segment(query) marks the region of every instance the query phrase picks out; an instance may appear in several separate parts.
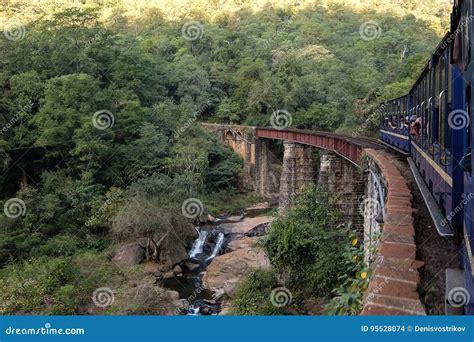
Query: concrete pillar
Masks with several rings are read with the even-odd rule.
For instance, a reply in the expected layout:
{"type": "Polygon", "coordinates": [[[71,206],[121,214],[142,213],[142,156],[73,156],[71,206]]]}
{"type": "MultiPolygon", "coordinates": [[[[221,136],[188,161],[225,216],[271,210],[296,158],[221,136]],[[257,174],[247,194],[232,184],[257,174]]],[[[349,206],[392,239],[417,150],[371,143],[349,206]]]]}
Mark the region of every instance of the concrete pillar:
{"type": "Polygon", "coordinates": [[[294,201],[298,193],[303,186],[314,181],[314,168],[311,147],[292,142],[284,141],[284,151],[283,166],[281,174],[280,183],[279,213],[282,214],[286,212],[294,203],[294,201]]]}
{"type": "Polygon", "coordinates": [[[344,221],[352,223],[352,229],[358,230],[362,239],[364,227],[363,211],[361,209],[361,205],[364,200],[365,177],[361,170],[351,163],[342,157],[332,152],[322,151],[320,159],[320,169],[318,177],[318,185],[332,193],[338,194],[340,197],[338,203],[338,208],[344,216],[344,221]]]}

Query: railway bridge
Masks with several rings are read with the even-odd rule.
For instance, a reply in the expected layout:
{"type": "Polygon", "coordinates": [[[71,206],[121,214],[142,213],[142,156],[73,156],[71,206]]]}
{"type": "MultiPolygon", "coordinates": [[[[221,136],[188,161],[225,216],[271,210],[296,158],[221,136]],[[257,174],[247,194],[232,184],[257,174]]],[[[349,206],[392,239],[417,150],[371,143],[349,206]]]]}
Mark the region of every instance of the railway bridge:
{"type": "Polygon", "coordinates": [[[282,130],[247,126],[212,124],[202,124],[205,129],[214,133],[222,143],[229,145],[235,152],[242,156],[247,177],[247,186],[251,187],[262,196],[278,204],[281,214],[291,207],[300,189],[306,184],[313,182],[324,187],[329,191],[341,194],[338,206],[359,233],[366,247],[376,244],[376,255],[368,255],[373,248],[366,248],[366,258],[375,259],[369,287],[365,296],[363,314],[368,315],[424,315],[426,311],[419,298],[418,289],[420,282],[419,270],[423,265],[416,257],[413,198],[409,184],[402,174],[396,157],[376,141],[362,137],[351,137],[324,132],[286,129],[282,130]],[[276,141],[284,142],[283,157],[273,154],[272,144],[276,141]]]}

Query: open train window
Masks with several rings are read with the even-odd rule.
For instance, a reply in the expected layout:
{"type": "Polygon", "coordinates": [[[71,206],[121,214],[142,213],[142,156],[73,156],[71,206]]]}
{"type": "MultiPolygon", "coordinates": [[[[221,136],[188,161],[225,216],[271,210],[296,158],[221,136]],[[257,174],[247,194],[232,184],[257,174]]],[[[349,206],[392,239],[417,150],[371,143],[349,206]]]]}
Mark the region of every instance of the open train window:
{"type": "Polygon", "coordinates": [[[472,5],[472,1],[467,1],[462,15],[461,24],[462,30],[461,28],[462,36],[462,59],[464,68],[467,68],[468,62],[471,58],[470,53],[470,33],[471,21],[472,5]]]}
{"type": "Polygon", "coordinates": [[[448,114],[447,113],[448,108],[447,103],[448,96],[447,75],[447,70],[448,70],[446,61],[445,57],[444,59],[445,53],[443,53],[442,57],[439,61],[439,68],[440,74],[439,78],[440,82],[439,105],[439,131],[438,138],[441,149],[445,149],[447,144],[446,133],[447,128],[446,124],[448,114]]]}
{"type": "Polygon", "coordinates": [[[427,83],[428,81],[428,94],[427,109],[428,111],[426,124],[424,125],[427,129],[428,147],[430,147],[432,143],[433,139],[432,133],[433,129],[432,130],[433,114],[434,105],[433,86],[433,70],[434,69],[430,68],[428,74],[427,83]]]}
{"type": "MultiPolygon", "coordinates": [[[[472,86],[473,85],[469,84],[466,90],[466,94],[467,108],[468,118],[470,118],[471,120],[469,121],[468,130],[467,135],[468,133],[467,142],[467,151],[465,151],[465,155],[467,155],[472,152],[473,147],[472,144],[473,143],[472,138],[472,134],[473,134],[472,130],[472,86]]],[[[465,165],[465,169],[468,173],[470,166],[470,172],[472,177],[473,173],[472,162],[471,160],[471,165],[465,165]]],[[[472,155],[471,158],[472,160],[472,155]]]]}

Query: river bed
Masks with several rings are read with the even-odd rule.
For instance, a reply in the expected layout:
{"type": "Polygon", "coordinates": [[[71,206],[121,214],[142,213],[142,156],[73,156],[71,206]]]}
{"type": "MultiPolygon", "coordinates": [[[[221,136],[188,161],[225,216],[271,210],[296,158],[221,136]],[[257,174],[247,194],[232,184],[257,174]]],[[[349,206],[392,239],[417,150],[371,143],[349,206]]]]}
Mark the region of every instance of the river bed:
{"type": "MultiPolygon", "coordinates": [[[[182,266],[183,272],[182,276],[167,279],[163,280],[163,286],[168,290],[177,291],[184,302],[180,313],[190,315],[218,315],[222,308],[222,299],[228,294],[225,290],[231,283],[226,279],[228,270],[224,267],[219,266],[223,261],[233,267],[240,263],[245,262],[245,258],[236,255],[236,262],[232,261],[232,254],[238,252],[244,252],[252,257],[253,243],[257,236],[261,236],[273,217],[261,215],[266,211],[238,217],[237,216],[217,218],[213,224],[195,228],[199,234],[188,253],[189,258],[182,266]],[[206,285],[203,279],[208,269],[213,262],[212,269],[214,270],[213,275],[207,274],[207,278],[213,277],[206,285]]],[[[253,262],[248,262],[245,269],[233,274],[232,285],[236,283],[252,267],[256,265],[247,266],[253,262]]]]}

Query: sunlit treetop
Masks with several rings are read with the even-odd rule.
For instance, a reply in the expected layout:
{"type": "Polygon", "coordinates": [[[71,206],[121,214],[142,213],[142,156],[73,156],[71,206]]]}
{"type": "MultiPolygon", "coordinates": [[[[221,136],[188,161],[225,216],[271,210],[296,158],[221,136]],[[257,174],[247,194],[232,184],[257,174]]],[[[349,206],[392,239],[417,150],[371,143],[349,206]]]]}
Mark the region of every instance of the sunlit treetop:
{"type": "Polygon", "coordinates": [[[131,19],[138,18],[152,10],[159,10],[160,15],[167,20],[181,20],[188,17],[200,17],[209,20],[213,20],[222,16],[235,14],[243,10],[255,12],[261,12],[270,7],[283,9],[291,13],[295,13],[316,6],[324,6],[331,10],[337,10],[341,6],[345,6],[355,11],[373,11],[377,13],[382,13],[386,12],[399,17],[412,15],[419,19],[429,22],[433,31],[442,36],[449,27],[450,0],[426,0],[422,1],[404,0],[1,0],[0,5],[0,29],[10,25],[26,24],[32,20],[59,12],[69,7],[99,7],[104,18],[110,17],[114,12],[120,11],[131,19]]]}

